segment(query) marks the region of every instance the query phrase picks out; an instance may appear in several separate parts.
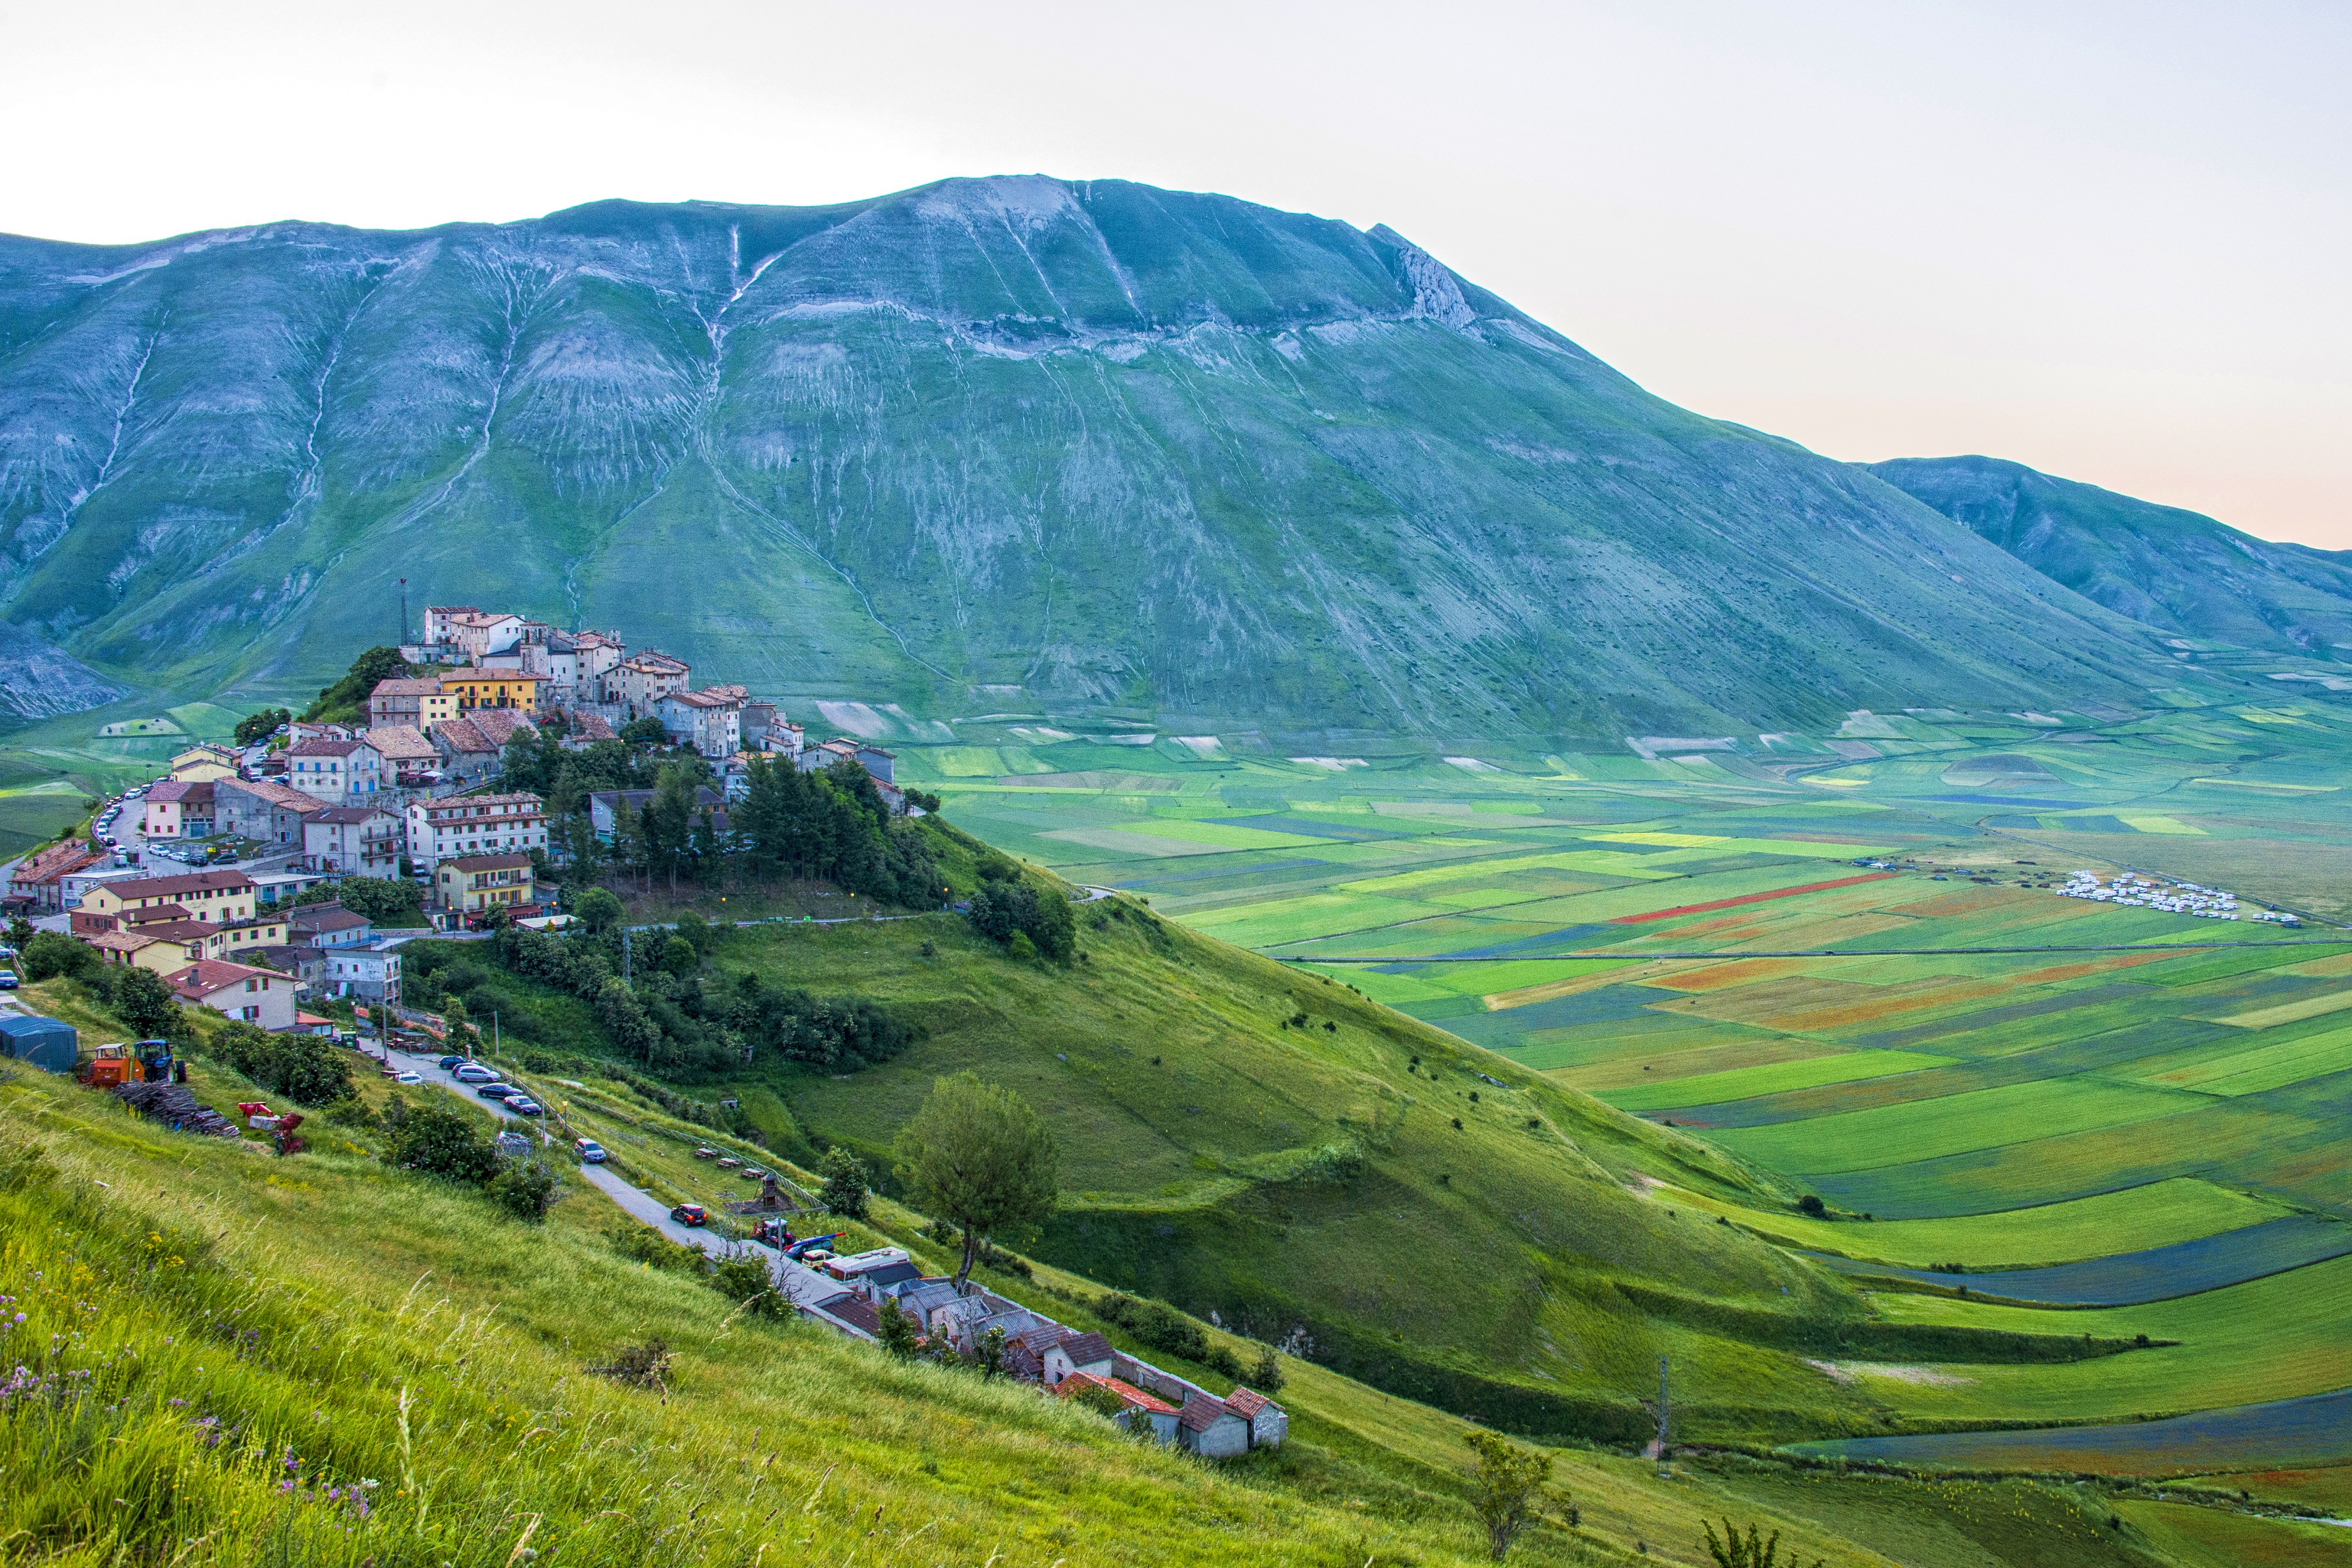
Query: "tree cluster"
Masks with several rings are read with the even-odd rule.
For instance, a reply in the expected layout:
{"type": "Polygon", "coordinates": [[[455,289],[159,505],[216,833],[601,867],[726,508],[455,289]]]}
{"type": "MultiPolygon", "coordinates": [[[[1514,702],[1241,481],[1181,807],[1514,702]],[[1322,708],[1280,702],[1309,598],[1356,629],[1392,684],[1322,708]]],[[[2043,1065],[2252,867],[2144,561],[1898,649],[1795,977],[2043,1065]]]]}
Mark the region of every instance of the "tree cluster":
{"type": "Polygon", "coordinates": [[[369,696],[383,681],[411,676],[415,669],[405,663],[397,648],[379,645],[366,650],[353,661],[345,675],[324,688],[301,716],[304,721],[320,723],[350,723],[366,718],[369,696]]]}
{"type": "Polygon", "coordinates": [[[436,1095],[414,1105],[396,1091],[388,1099],[381,1119],[387,1136],[382,1162],[396,1167],[477,1187],[499,1207],[516,1218],[535,1223],[543,1218],[557,1192],[553,1173],[542,1161],[501,1159],[486,1123],[436,1095]]]}
{"type": "Polygon", "coordinates": [[[231,1021],[215,1033],[203,1048],[204,1054],[234,1070],[261,1088],[285,1097],[304,1107],[320,1107],[353,1095],[349,1053],[322,1037],[307,1034],[274,1034],[247,1022],[231,1021]]]}
{"type": "Polygon", "coordinates": [[[292,716],[290,710],[286,708],[265,708],[249,715],[238,721],[234,731],[234,742],[239,747],[249,747],[266,739],[291,722],[292,716]]]}
{"type": "MultiPolygon", "coordinates": [[[[748,972],[733,983],[704,972],[703,953],[716,937],[712,929],[690,915],[672,938],[640,941],[630,983],[620,977],[622,933],[616,928],[547,933],[509,926],[485,950],[508,970],[568,993],[587,1003],[623,1059],[674,1079],[728,1075],[763,1057],[829,1072],[850,1072],[891,1059],[912,1042],[913,1030],[880,1004],[856,997],[818,998],[803,990],[767,988],[748,972]],[[669,963],[672,945],[685,953],[682,962],[669,963]]],[[[465,956],[429,947],[415,954],[408,976],[413,997],[460,997],[489,977],[465,956]]]]}
{"type": "Polygon", "coordinates": [[[298,907],[331,902],[382,926],[391,928],[422,926],[427,924],[423,914],[424,888],[407,878],[348,877],[334,884],[321,883],[304,890],[296,900],[298,907]]]}
{"type": "Polygon", "coordinates": [[[980,862],[982,884],[971,900],[967,916],[976,931],[1017,951],[1024,942],[1049,959],[1066,963],[1076,949],[1076,926],[1068,901],[1051,886],[1042,890],[1022,876],[1012,862],[998,854],[980,862]]]}

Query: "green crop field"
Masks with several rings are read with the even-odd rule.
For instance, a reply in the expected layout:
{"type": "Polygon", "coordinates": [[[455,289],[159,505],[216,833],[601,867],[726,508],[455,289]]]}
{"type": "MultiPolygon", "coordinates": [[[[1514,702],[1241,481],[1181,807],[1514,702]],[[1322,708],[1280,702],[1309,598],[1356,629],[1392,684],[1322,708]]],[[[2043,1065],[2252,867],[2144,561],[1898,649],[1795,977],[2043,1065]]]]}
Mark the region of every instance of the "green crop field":
{"type": "MultiPolygon", "coordinates": [[[[2334,1027],[2352,943],[2324,923],[2295,929],[2056,897],[2070,873],[2168,876],[2231,888],[2244,915],[2271,900],[2321,916],[2352,915],[2352,804],[2336,782],[2352,754],[2352,714],[2301,700],[2280,726],[2199,696],[2191,681],[2165,710],[2111,721],[2063,715],[2054,732],[1988,716],[1874,718],[1876,757],[1738,772],[1564,752],[1475,773],[1400,757],[1335,773],[1259,758],[1229,738],[1213,768],[1158,752],[1129,762],[1173,789],[1030,797],[1010,773],[971,795],[939,780],[957,820],[1078,880],[1123,887],[1198,930],[1290,959],[1553,1080],[1700,1136],[1851,1218],[1816,1219],[1716,1194],[1652,1195],[1777,1240],[1911,1266],[2019,1267],[2093,1259],[2194,1239],[2299,1209],[2352,1215],[2352,1051],[2334,1027]],[[1082,803],[1084,824],[1150,838],[1207,820],[1311,839],[1300,823],[1360,828],[1352,838],[1173,859],[1057,840],[1082,803]],[[1970,771],[1987,752],[2029,758],[2036,781],[2005,787],[2014,764],[1970,771]]],[[[1975,1402],[1921,1385],[1983,1419],[2087,1417],[2123,1396],[2094,1387],[2137,1354],[2104,1370],[2012,1368],[1973,1383],[1975,1402]]],[[[2283,1355],[2244,1385],[2315,1394],[2337,1373],[2325,1356],[2283,1355]]],[[[2219,1402],[2168,1373],[2177,1409],[2219,1402]]]]}
{"type": "Polygon", "coordinates": [[[1943,1380],[1907,1380],[1900,1373],[1859,1375],[1876,1396],[1912,1414],[2008,1418],[2120,1418],[2266,1402],[2352,1385],[2352,1258],[2342,1258],[2202,1294],[2143,1306],[2060,1312],[2000,1306],[1918,1295],[1882,1295],[1875,1303],[1890,1322],[2126,1337],[2141,1333],[2179,1343],[2072,1364],[2032,1366],[1967,1365],[1943,1380]]]}
{"type": "Polygon", "coordinates": [[[1676,1198],[1762,1233],[1808,1249],[1916,1269],[1954,1261],[1977,1271],[2039,1267],[2168,1246],[2261,1223],[2290,1212],[2275,1203],[2224,1189],[2193,1178],[2175,1177],[2143,1186],[2049,1205],[1942,1219],[1875,1221],[1815,1219],[1797,1212],[1763,1212],[1694,1192],[1677,1192],[1676,1198]]]}
{"type": "Polygon", "coordinates": [[[1597,1092],[1599,1097],[1622,1109],[1640,1111],[1725,1102],[1950,1065],[1956,1059],[1906,1051],[1864,1051],[1681,1078],[1632,1089],[1597,1092]]]}
{"type": "Polygon", "coordinates": [[[1769,1167],[1821,1175],[1866,1170],[2089,1131],[2177,1113],[2195,1104],[2189,1096],[2136,1087],[2068,1080],[2042,1081],[1830,1115],[1807,1121],[1721,1133],[1716,1141],[1769,1167]]]}

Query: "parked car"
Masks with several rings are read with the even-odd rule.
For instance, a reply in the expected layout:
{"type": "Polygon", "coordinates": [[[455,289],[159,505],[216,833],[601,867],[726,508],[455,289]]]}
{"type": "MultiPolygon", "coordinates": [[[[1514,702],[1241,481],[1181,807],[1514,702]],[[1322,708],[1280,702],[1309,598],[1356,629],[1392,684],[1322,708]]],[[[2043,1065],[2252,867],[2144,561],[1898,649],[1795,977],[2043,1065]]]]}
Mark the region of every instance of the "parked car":
{"type": "Polygon", "coordinates": [[[394,1082],[402,1084],[418,1084],[424,1082],[420,1074],[411,1071],[403,1071],[395,1074],[394,1082]]]}
{"type": "Polygon", "coordinates": [[[506,1103],[509,1110],[514,1113],[525,1116],[538,1116],[543,1114],[543,1110],[537,1103],[524,1094],[518,1092],[509,1097],[506,1103]]]}
{"type": "Polygon", "coordinates": [[[488,1070],[468,1062],[452,1071],[452,1076],[462,1083],[485,1084],[496,1082],[498,1075],[488,1070]]]}
{"type": "Polygon", "coordinates": [[[670,1218],[677,1223],[691,1227],[707,1226],[709,1215],[702,1205],[692,1203],[682,1203],[671,1208],[670,1218]]]}
{"type": "Polygon", "coordinates": [[[444,1055],[437,1061],[436,1067],[446,1072],[467,1063],[467,1059],[456,1055],[444,1055]]]}
{"type": "Polygon", "coordinates": [[[607,1152],[594,1140],[581,1136],[574,1141],[574,1151],[579,1159],[585,1164],[604,1164],[608,1157],[607,1152]]]}
{"type": "Polygon", "coordinates": [[[0,990],[16,990],[19,987],[19,977],[12,971],[0,971],[0,990]]]}
{"type": "Polygon", "coordinates": [[[477,1089],[478,1095],[487,1099],[503,1101],[520,1092],[516,1087],[493,1080],[489,1082],[479,1083],[477,1089]]]}

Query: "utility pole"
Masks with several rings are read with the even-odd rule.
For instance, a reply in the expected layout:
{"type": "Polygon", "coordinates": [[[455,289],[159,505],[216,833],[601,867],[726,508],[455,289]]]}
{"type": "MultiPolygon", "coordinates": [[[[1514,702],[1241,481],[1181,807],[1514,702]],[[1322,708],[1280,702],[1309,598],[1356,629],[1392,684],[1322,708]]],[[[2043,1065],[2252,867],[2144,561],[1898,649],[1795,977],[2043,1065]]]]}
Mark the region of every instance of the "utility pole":
{"type": "Polygon", "coordinates": [[[395,645],[404,643],[408,628],[407,612],[406,580],[404,577],[399,580],[401,604],[401,622],[398,637],[395,645]]]}
{"type": "Polygon", "coordinates": [[[622,950],[624,972],[623,977],[625,986],[630,984],[631,938],[629,930],[625,926],[622,936],[622,950]]]}
{"type": "Polygon", "coordinates": [[[1671,1475],[1667,1446],[1669,1420],[1669,1389],[1667,1359],[1663,1354],[1660,1358],[1660,1380],[1656,1418],[1657,1477],[1667,1479],[1671,1475]]]}

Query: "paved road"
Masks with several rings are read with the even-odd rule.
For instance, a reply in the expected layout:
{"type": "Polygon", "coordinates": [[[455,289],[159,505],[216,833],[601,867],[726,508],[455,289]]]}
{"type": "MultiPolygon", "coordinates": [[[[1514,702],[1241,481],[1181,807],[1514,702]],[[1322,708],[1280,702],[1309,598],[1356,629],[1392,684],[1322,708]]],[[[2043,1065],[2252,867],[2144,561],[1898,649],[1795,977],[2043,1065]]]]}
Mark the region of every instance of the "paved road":
{"type": "MultiPolygon", "coordinates": [[[[731,1251],[737,1243],[706,1227],[686,1227],[670,1218],[667,1207],[651,1195],[634,1186],[614,1171],[598,1165],[581,1165],[577,1175],[612,1198],[625,1212],[656,1229],[667,1239],[717,1257],[731,1251]]],[[[746,1243],[748,1248],[769,1260],[771,1275],[777,1289],[797,1308],[808,1309],[843,1291],[840,1283],[801,1263],[785,1259],[770,1249],[746,1243]]],[[[487,1109],[504,1123],[532,1122],[545,1147],[553,1147],[554,1137],[538,1119],[520,1117],[499,1102],[483,1098],[439,1070],[436,1058],[390,1050],[383,1054],[398,1070],[415,1072],[425,1082],[487,1109]]],[[[845,1333],[863,1333],[820,1312],[816,1319],[845,1333]]],[[[372,1047],[364,1054],[377,1055],[372,1047]]]]}

